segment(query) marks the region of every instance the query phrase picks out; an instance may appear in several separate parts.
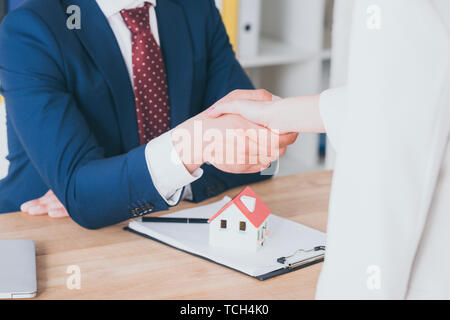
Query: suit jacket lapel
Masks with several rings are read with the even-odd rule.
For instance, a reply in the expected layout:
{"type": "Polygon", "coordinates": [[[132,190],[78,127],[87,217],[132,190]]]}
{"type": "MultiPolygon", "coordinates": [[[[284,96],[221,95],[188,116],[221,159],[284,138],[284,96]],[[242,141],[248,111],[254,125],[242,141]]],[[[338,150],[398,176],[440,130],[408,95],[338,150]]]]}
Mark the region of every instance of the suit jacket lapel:
{"type": "MultiPolygon", "coordinates": [[[[129,75],[119,47],[114,34],[110,27],[108,22],[95,0],[63,0],[67,6],[74,4],[79,6],[81,10],[81,29],[74,31],[102,73],[110,88],[115,104],[115,108],[121,134],[124,151],[131,150],[139,145],[139,140],[133,88],[129,79],[129,75]]],[[[172,127],[174,127],[187,119],[190,115],[190,107],[193,73],[193,50],[189,31],[182,7],[171,0],[159,0],[156,9],[160,41],[166,69],[169,92],[169,98],[171,111],[172,127]]]]}
{"type": "Polygon", "coordinates": [[[193,75],[193,49],[188,27],[182,7],[178,4],[170,0],[158,0],[156,8],[160,41],[165,63],[169,90],[169,97],[171,110],[172,128],[184,121],[189,117],[193,75]]]}
{"type": "Polygon", "coordinates": [[[127,151],[139,146],[139,139],[137,125],[137,120],[134,97],[134,94],[126,66],[115,36],[106,18],[101,10],[98,6],[95,0],[64,0],[68,5],[75,4],[81,8],[81,29],[74,31],[105,78],[110,88],[114,100],[117,119],[121,133],[123,149],[127,151]]]}

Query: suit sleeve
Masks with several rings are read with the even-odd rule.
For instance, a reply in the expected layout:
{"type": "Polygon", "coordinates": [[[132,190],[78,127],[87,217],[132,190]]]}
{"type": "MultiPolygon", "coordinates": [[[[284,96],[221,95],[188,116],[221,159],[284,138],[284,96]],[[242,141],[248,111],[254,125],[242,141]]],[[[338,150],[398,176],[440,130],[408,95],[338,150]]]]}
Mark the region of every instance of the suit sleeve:
{"type": "Polygon", "coordinates": [[[64,63],[57,43],[51,31],[40,17],[30,11],[22,10],[13,11],[3,22],[0,31],[0,69],[1,93],[5,96],[7,103],[7,111],[14,129],[17,133],[26,153],[44,181],[63,203],[74,220],[83,227],[94,229],[117,223],[138,216],[167,208],[167,204],[154,187],[146,164],[144,146],[119,156],[106,158],[103,150],[99,145],[79,109],[76,101],[65,85],[64,63]]]}
{"type": "MultiPolygon", "coordinates": [[[[252,84],[247,75],[237,60],[231,45],[219,12],[212,0],[208,0],[209,10],[206,29],[208,42],[208,68],[207,85],[203,103],[204,107],[207,108],[232,91],[238,89],[254,89],[252,84]]],[[[240,175],[224,173],[210,165],[203,165],[204,173],[202,177],[192,184],[193,200],[199,202],[223,192],[228,189],[269,179],[272,175],[260,174],[248,174],[240,175]]]]}

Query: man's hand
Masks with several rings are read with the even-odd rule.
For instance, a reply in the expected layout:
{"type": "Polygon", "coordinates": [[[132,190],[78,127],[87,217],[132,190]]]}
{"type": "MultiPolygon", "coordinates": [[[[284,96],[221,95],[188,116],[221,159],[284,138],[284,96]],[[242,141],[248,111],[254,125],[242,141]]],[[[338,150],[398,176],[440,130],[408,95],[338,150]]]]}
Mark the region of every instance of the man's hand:
{"type": "Polygon", "coordinates": [[[279,98],[273,95],[269,92],[263,89],[257,90],[235,90],[231,92],[220,100],[215,103],[213,106],[234,101],[244,100],[257,101],[255,102],[269,101],[278,100],[279,98]]]}
{"type": "MultiPolygon", "coordinates": [[[[172,139],[178,154],[188,171],[192,173],[207,161],[222,171],[233,173],[254,173],[262,171],[286,152],[286,147],[294,142],[298,136],[296,133],[280,135],[273,131],[253,123],[237,115],[227,115],[217,118],[208,117],[205,112],[186,121],[172,131],[172,139]]],[[[217,104],[238,99],[244,99],[256,101],[268,101],[273,99],[271,94],[263,90],[253,90],[249,91],[239,90],[231,93],[217,104]]]]}
{"type": "Polygon", "coordinates": [[[286,153],[287,146],[295,142],[297,138],[298,134],[286,134],[280,135],[275,132],[262,127],[251,122],[238,115],[226,115],[215,119],[207,118],[203,119],[204,142],[208,143],[203,151],[203,161],[211,163],[217,168],[223,171],[231,173],[256,173],[268,168],[271,164],[286,153]]]}
{"type": "Polygon", "coordinates": [[[62,218],[70,216],[67,211],[63,205],[50,189],[44,196],[38,199],[32,200],[25,203],[21,205],[21,211],[35,216],[43,215],[47,215],[52,218],[62,218]]]}

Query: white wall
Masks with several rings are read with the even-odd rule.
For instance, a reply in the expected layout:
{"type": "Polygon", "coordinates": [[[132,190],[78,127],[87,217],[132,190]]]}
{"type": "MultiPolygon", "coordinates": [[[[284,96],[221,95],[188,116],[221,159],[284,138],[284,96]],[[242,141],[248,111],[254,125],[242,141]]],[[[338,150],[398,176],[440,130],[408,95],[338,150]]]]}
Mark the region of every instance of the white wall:
{"type": "Polygon", "coordinates": [[[0,103],[0,179],[4,178],[7,174],[8,169],[9,165],[8,160],[7,162],[5,158],[8,152],[7,142],[6,127],[6,115],[5,108],[4,104],[0,103]]]}

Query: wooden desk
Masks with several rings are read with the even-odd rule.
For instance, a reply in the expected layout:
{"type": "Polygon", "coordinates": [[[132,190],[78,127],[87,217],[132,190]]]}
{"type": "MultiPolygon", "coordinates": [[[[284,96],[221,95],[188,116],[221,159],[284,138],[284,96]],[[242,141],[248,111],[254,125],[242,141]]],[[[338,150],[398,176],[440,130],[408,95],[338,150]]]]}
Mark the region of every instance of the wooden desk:
{"type": "MultiPolygon", "coordinates": [[[[0,239],[34,239],[37,249],[38,299],[313,299],[316,285],[322,264],[317,265],[262,282],[228,269],[122,230],[126,223],[95,231],[84,230],[69,219],[53,220],[47,217],[33,217],[20,213],[0,215],[0,239]],[[69,265],[78,265],[81,269],[81,290],[70,290],[65,286],[68,277],[67,270],[69,265]]],[[[273,179],[268,181],[251,186],[276,214],[325,232],[331,177],[331,172],[317,172],[273,179]]],[[[174,210],[181,210],[195,205],[189,203],[183,203],[174,210]]],[[[235,189],[226,193],[231,196],[237,194],[239,190],[235,189]]],[[[209,201],[219,200],[223,195],[209,201]]]]}

